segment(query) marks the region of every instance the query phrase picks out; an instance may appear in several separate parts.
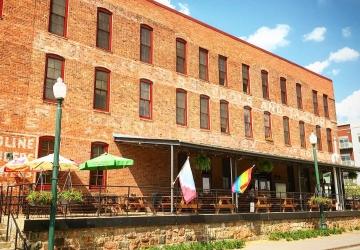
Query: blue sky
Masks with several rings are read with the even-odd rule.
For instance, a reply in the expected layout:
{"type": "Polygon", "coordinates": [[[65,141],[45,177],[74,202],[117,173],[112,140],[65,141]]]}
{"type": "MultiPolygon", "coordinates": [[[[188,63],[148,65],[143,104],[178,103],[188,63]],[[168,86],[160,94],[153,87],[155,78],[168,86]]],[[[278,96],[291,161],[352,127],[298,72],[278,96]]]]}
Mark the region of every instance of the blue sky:
{"type": "Polygon", "coordinates": [[[333,80],[337,105],[337,113],[339,122],[360,123],[360,80],[357,76],[360,72],[360,0],[304,0],[300,1],[280,0],[156,0],[204,22],[248,41],[330,78],[333,80]]]}

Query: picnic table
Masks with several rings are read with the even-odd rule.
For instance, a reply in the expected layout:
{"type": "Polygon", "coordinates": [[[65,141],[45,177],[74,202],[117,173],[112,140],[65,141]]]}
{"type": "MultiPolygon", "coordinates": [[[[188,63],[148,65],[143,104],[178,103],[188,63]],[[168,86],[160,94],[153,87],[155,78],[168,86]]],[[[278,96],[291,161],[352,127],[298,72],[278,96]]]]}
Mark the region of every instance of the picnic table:
{"type": "Polygon", "coordinates": [[[177,205],[177,214],[181,212],[184,209],[189,209],[195,212],[196,213],[198,213],[198,210],[201,208],[202,204],[198,202],[198,199],[194,199],[188,203],[187,204],[183,198],[182,198],[180,202],[177,205]]]}
{"type": "Polygon", "coordinates": [[[295,211],[295,209],[297,205],[294,201],[294,198],[281,198],[281,204],[282,212],[285,212],[286,210],[287,209],[291,209],[294,213],[295,211]]]}
{"type": "Polygon", "coordinates": [[[230,196],[220,196],[217,198],[217,202],[214,205],[215,209],[215,213],[217,214],[219,213],[221,209],[229,209],[231,213],[234,213],[235,205],[232,201],[232,197],[230,196]]]}
{"type": "Polygon", "coordinates": [[[150,196],[129,196],[126,201],[126,206],[128,209],[129,210],[133,210],[136,212],[140,212],[138,211],[144,210],[146,213],[149,212],[155,213],[155,210],[153,206],[150,201],[152,197],[150,196]]]}
{"type": "Polygon", "coordinates": [[[257,202],[255,204],[255,212],[257,213],[259,209],[266,209],[268,213],[269,211],[270,213],[270,207],[271,209],[272,205],[269,201],[269,198],[266,196],[259,196],[255,199],[257,199],[257,202]]]}

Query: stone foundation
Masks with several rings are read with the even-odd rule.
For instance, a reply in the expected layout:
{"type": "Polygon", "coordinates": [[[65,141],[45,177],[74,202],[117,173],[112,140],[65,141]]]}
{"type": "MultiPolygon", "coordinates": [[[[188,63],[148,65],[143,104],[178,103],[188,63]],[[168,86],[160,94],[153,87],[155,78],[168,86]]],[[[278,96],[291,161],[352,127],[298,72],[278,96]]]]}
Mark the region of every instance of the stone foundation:
{"type": "MultiPolygon", "coordinates": [[[[148,226],[121,228],[117,227],[100,227],[94,228],[72,229],[56,231],[56,243],[57,249],[107,249],[105,250],[115,249],[130,250],[144,248],[156,245],[200,241],[206,240],[239,239],[251,240],[264,238],[267,234],[277,231],[292,231],[302,229],[309,229],[316,228],[319,222],[318,218],[303,219],[264,221],[265,220],[252,221],[240,220],[231,222],[217,223],[203,223],[159,226],[148,226]]],[[[325,219],[330,228],[339,227],[349,230],[360,226],[360,217],[335,217],[325,219]]],[[[45,231],[41,232],[28,232],[28,236],[31,242],[43,241],[43,250],[47,249],[47,241],[48,233],[45,231]]]]}

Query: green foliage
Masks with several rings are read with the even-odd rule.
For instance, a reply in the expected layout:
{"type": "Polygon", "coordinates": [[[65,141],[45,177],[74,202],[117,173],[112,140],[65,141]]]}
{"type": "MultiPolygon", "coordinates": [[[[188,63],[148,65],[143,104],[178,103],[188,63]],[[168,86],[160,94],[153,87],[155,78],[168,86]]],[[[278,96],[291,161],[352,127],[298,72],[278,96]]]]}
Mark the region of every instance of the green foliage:
{"type": "Polygon", "coordinates": [[[207,172],[211,170],[211,159],[205,155],[201,154],[195,158],[195,164],[198,169],[202,171],[207,172]]]}
{"type": "Polygon", "coordinates": [[[26,198],[26,199],[30,204],[35,205],[46,205],[50,204],[52,199],[52,195],[51,192],[43,191],[31,191],[26,198]]]}
{"type": "Polygon", "coordinates": [[[350,182],[345,184],[345,194],[348,196],[352,196],[350,197],[356,196],[360,196],[360,186],[354,183],[353,183],[350,182]]]}
{"type": "Polygon", "coordinates": [[[245,246],[245,242],[241,240],[221,240],[223,241],[205,242],[185,243],[181,244],[171,245],[167,245],[156,247],[147,248],[150,250],[161,250],[159,249],[166,250],[212,250],[239,249],[244,247],[245,246]]]}
{"type": "Polygon", "coordinates": [[[315,238],[321,236],[328,236],[336,234],[340,234],[346,231],[342,228],[331,228],[333,229],[313,230],[301,230],[286,232],[276,232],[272,233],[269,235],[269,239],[275,241],[279,240],[284,239],[288,241],[306,239],[311,238],[315,238]]]}
{"type": "Polygon", "coordinates": [[[264,161],[260,161],[259,165],[259,169],[263,172],[269,173],[272,172],[273,168],[273,165],[271,161],[267,160],[262,160],[264,161]]]}
{"type": "Polygon", "coordinates": [[[83,200],[82,193],[76,190],[71,189],[69,190],[61,191],[59,194],[59,200],[61,200],[71,202],[82,202],[83,200]]]}
{"type": "Polygon", "coordinates": [[[357,173],[353,171],[349,171],[351,172],[348,172],[348,178],[351,179],[356,179],[357,177],[357,173]]]}
{"type": "Polygon", "coordinates": [[[331,205],[332,201],[330,198],[318,196],[313,196],[310,198],[310,202],[315,204],[327,206],[331,205]]]}

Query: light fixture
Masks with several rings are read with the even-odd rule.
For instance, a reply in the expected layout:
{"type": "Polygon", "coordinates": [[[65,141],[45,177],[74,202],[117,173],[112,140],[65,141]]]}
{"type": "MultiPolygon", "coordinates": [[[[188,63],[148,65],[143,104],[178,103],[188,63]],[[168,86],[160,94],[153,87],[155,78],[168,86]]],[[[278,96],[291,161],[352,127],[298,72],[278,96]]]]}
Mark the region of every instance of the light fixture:
{"type": "Polygon", "coordinates": [[[317,143],[317,137],[314,132],[312,132],[309,138],[310,142],[312,145],[316,145],[317,143]]]}
{"type": "Polygon", "coordinates": [[[66,96],[67,89],[66,85],[61,77],[59,77],[56,82],[53,86],[53,90],[54,96],[56,99],[64,99],[66,96]]]}

